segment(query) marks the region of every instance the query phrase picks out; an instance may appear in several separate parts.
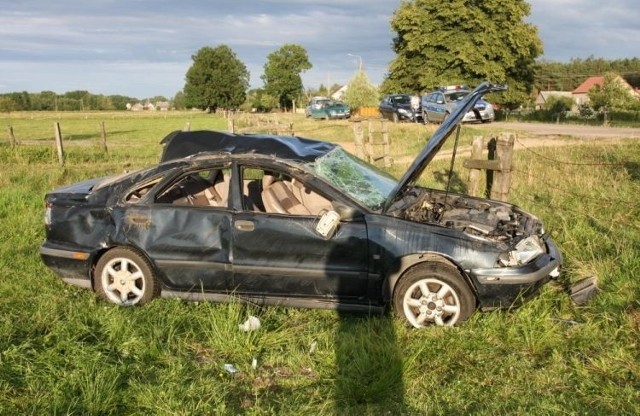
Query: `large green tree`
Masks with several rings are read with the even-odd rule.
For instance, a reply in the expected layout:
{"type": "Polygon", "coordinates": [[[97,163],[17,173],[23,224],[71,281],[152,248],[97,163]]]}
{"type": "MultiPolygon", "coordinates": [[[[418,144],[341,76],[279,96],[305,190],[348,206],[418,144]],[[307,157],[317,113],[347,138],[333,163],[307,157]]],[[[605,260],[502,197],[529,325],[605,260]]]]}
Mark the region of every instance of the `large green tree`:
{"type": "Polygon", "coordinates": [[[293,100],[299,99],[303,94],[303,86],[301,78],[301,73],[312,68],[307,52],[302,46],[293,44],[286,44],[268,55],[266,64],[264,66],[264,72],[263,79],[266,93],[272,96],[277,97],[280,107],[286,109],[291,108],[293,100]]]}
{"type": "Polygon", "coordinates": [[[439,85],[462,84],[473,84],[486,80],[496,83],[506,83],[510,90],[499,99],[504,105],[513,106],[525,100],[533,85],[535,60],[543,51],[536,27],[523,21],[530,13],[530,5],[522,0],[503,1],[499,0],[455,0],[444,2],[440,0],[412,0],[403,2],[391,19],[391,27],[397,34],[392,44],[397,57],[390,64],[389,73],[382,86],[383,93],[425,91],[439,85]]]}
{"type": "Polygon", "coordinates": [[[235,53],[227,45],[221,45],[214,48],[208,47],[203,47],[192,57],[193,63],[186,74],[186,83],[184,88],[185,102],[187,106],[210,111],[214,111],[219,107],[227,109],[236,109],[245,101],[250,75],[244,63],[238,59],[235,53]]]}

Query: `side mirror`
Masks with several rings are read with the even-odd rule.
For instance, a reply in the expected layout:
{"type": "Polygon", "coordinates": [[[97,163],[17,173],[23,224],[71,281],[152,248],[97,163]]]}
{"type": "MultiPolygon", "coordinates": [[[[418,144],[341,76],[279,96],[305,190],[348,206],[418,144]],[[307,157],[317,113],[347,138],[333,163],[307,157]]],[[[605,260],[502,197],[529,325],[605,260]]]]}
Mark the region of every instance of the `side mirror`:
{"type": "Polygon", "coordinates": [[[334,204],[334,210],[339,214],[340,220],[350,222],[348,221],[353,221],[358,220],[362,218],[362,212],[355,208],[340,204],[334,204]]]}
{"type": "Polygon", "coordinates": [[[315,228],[316,232],[323,237],[327,239],[331,238],[336,233],[338,226],[340,222],[340,216],[337,212],[333,210],[323,212],[315,228]]]}

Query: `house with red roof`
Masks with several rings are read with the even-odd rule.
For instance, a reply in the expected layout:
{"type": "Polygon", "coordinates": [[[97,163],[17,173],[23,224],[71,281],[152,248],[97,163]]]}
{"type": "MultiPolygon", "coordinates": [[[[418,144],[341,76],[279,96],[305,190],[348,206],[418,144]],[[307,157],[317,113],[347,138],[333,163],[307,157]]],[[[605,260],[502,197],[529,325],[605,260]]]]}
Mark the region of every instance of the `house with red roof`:
{"type": "MultiPolygon", "coordinates": [[[[593,76],[588,78],[572,92],[572,96],[577,105],[585,104],[589,102],[588,92],[597,85],[601,87],[604,83],[604,76],[593,76]]],[[[620,83],[625,88],[629,90],[634,96],[638,97],[639,95],[637,90],[636,90],[630,85],[620,76],[616,76],[616,81],[620,83]]]]}

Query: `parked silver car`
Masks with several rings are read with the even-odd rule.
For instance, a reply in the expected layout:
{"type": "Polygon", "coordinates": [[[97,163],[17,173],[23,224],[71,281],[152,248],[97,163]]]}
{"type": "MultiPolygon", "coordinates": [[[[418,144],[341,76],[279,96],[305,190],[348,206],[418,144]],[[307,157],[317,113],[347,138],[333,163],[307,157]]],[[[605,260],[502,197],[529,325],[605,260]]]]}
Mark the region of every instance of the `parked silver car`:
{"type": "MultiPolygon", "coordinates": [[[[443,122],[454,110],[457,106],[471,91],[466,86],[448,86],[441,87],[436,91],[422,97],[421,107],[422,109],[422,118],[425,124],[429,122],[443,122]]],[[[480,98],[472,110],[466,114],[461,122],[471,122],[475,121],[490,122],[495,119],[495,113],[492,104],[481,98],[480,98]]]]}

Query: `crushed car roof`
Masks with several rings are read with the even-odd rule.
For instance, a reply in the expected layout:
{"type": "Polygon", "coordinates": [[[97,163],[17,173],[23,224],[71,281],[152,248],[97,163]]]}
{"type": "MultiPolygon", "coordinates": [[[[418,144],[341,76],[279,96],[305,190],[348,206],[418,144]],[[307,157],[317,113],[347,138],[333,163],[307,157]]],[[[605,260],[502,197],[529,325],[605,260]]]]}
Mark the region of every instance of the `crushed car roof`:
{"type": "Polygon", "coordinates": [[[310,162],[334,149],[337,145],[316,140],[292,136],[283,136],[252,134],[234,134],[217,131],[203,130],[190,132],[175,131],[167,135],[161,142],[164,146],[160,162],[182,158],[204,152],[219,153],[253,153],[269,155],[284,159],[289,159],[310,162]]]}

